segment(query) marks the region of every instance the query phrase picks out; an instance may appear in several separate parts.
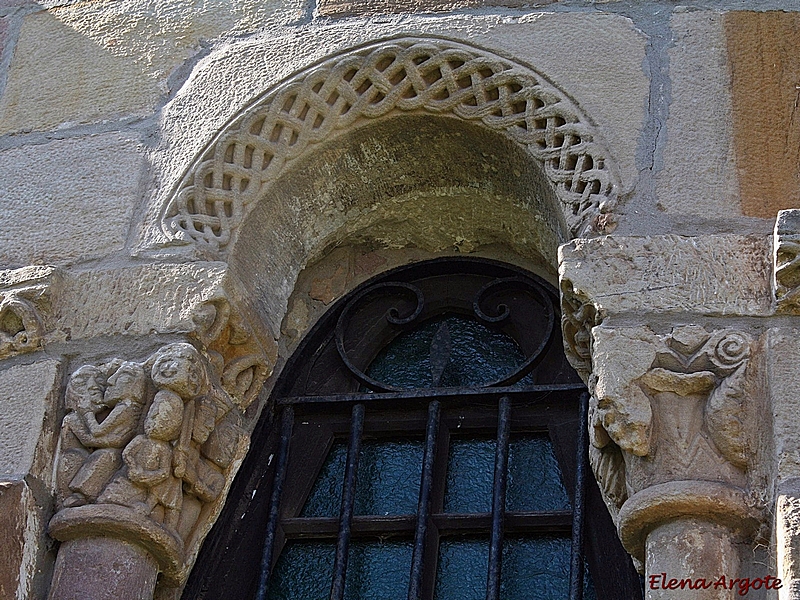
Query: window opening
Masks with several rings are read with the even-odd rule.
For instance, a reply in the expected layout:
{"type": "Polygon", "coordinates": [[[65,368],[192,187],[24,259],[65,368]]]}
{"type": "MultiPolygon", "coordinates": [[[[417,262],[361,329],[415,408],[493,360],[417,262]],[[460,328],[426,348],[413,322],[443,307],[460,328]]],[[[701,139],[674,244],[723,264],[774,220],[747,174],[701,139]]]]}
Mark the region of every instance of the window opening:
{"type": "MultiPolygon", "coordinates": [[[[231,553],[248,564],[260,563],[258,578],[242,584],[229,575],[226,581],[256,600],[400,600],[525,599],[598,600],[640,598],[639,583],[602,507],[612,555],[622,553],[626,575],[614,581],[595,567],[588,576],[583,538],[587,488],[595,509],[600,501],[596,488],[590,488],[586,453],[588,394],[564,358],[556,325],[555,292],[536,277],[492,261],[447,259],[399,269],[364,285],[325,316],[289,360],[273,393],[275,418],[253,434],[264,442],[261,450],[251,453],[231,491],[242,499],[236,509],[228,507],[219,520],[243,535],[212,535],[211,547],[264,548],[258,561],[231,553]]],[[[218,560],[217,570],[246,577],[246,567],[230,558],[218,560]]],[[[593,563],[598,563],[594,515],[589,523],[593,563]]]]}

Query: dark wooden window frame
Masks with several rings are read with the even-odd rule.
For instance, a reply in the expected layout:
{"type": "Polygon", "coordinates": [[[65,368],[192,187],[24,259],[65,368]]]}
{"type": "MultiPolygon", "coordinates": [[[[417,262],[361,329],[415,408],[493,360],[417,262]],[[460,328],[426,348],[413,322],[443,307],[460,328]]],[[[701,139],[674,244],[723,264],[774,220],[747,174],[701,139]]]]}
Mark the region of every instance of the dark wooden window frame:
{"type": "Polygon", "coordinates": [[[550,285],[530,273],[499,262],[472,258],[448,258],[419,263],[390,271],[367,282],[333,306],[304,339],[280,374],[267,410],[254,431],[250,451],[233,485],[226,506],[204,545],[183,598],[255,598],[266,589],[269,574],[287,540],[317,539],[337,542],[331,599],[342,599],[349,541],[400,538],[414,541],[409,598],[433,598],[439,538],[455,535],[481,535],[490,539],[487,600],[498,599],[503,536],[541,534],[572,535],[571,599],[581,600],[584,557],[588,563],[599,600],[637,600],[642,598],[641,582],[619,542],[588,465],[586,455],[586,390],[564,359],[557,319],[557,295],[550,285]],[[522,348],[527,360],[514,376],[479,387],[400,390],[365,375],[369,363],[396,335],[434,317],[452,313],[468,315],[509,334],[522,348]],[[353,498],[358,452],[362,440],[409,436],[425,437],[420,503],[416,515],[374,516],[353,515],[353,498]],[[506,512],[504,497],[509,435],[546,432],[551,439],[574,510],[542,512],[506,512]],[[449,440],[455,435],[489,435],[498,440],[491,514],[449,514],[442,511],[449,440]],[[350,439],[341,513],[338,518],[312,518],[299,516],[332,445],[336,439],[350,439]]]}

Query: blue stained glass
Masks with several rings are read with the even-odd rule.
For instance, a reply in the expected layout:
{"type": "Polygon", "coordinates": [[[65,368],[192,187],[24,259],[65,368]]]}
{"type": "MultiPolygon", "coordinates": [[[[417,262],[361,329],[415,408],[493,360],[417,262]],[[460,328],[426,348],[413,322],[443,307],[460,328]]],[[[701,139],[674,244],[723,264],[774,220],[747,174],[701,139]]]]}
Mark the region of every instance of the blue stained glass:
{"type": "Polygon", "coordinates": [[[284,549],[270,577],[267,600],[325,600],[329,598],[335,557],[335,544],[325,543],[293,542],[287,545],[284,549]]]}
{"type": "Polygon", "coordinates": [[[446,478],[446,488],[444,502],[444,512],[457,513],[489,513],[491,509],[496,441],[489,439],[456,439],[451,439],[446,478]]]}
{"type": "Polygon", "coordinates": [[[359,463],[355,505],[355,514],[366,515],[386,515],[415,514],[417,510],[423,455],[423,444],[421,440],[403,440],[401,441],[370,441],[363,444],[359,463]]]}
{"type": "MultiPolygon", "coordinates": [[[[532,598],[539,600],[563,600],[569,596],[570,562],[570,551],[571,543],[568,538],[552,537],[540,537],[538,538],[513,538],[504,540],[500,596],[505,600],[525,600],[532,598]]],[[[584,600],[596,600],[596,595],[587,570],[585,568],[584,589],[584,600]]]]}
{"type": "Polygon", "coordinates": [[[341,507],[341,501],[347,453],[347,444],[343,442],[336,442],[329,453],[311,492],[301,513],[300,517],[338,517],[341,507]]]}
{"type": "Polygon", "coordinates": [[[489,544],[488,540],[460,539],[443,539],[440,544],[435,589],[435,599],[440,600],[485,600],[486,594],[486,584],[488,568],[489,544]]]}
{"type": "Polygon", "coordinates": [[[454,315],[448,315],[428,322],[413,331],[401,334],[377,356],[366,373],[374,379],[402,388],[409,389],[431,387],[433,383],[431,368],[431,344],[441,326],[446,326],[451,340],[450,349],[439,386],[444,387],[480,386],[505,377],[518,368],[525,360],[523,352],[510,336],[487,327],[476,320],[454,315]]]}
{"type": "Polygon", "coordinates": [[[345,586],[345,600],[401,600],[407,597],[413,544],[409,542],[378,542],[372,543],[354,542],[350,545],[345,586]]]}
{"type": "Polygon", "coordinates": [[[546,434],[512,438],[509,447],[509,454],[506,507],[510,511],[534,511],[569,510],[571,506],[561,478],[561,473],[554,454],[552,443],[546,434]]]}

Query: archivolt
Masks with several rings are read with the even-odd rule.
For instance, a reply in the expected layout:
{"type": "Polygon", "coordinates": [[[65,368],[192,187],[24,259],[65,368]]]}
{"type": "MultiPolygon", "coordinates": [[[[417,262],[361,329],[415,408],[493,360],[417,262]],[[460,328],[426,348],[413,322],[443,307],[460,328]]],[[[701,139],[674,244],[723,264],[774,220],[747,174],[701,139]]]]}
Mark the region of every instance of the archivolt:
{"type": "Polygon", "coordinates": [[[581,235],[602,229],[601,213],[607,213],[614,207],[619,187],[618,175],[591,122],[564,93],[534,71],[479,49],[448,41],[406,38],[370,45],[333,58],[286,81],[257,100],[222,131],[186,173],[162,214],[162,227],[169,238],[194,243],[216,253],[225,253],[248,212],[285,168],[311,146],[364,118],[371,119],[394,113],[420,110],[478,122],[521,143],[541,164],[563,205],[565,219],[572,235],[581,235]]]}

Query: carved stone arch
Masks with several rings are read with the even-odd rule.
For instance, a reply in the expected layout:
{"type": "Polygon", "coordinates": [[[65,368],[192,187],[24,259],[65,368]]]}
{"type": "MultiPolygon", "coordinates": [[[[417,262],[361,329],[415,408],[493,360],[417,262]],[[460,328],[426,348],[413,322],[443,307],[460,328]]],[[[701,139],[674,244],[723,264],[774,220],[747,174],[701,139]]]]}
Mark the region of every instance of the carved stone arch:
{"type": "Polygon", "coordinates": [[[444,115],[471,122],[508,137],[525,148],[539,164],[554,189],[571,237],[603,232],[613,221],[612,213],[621,187],[617,168],[590,118],[561,90],[536,71],[480,49],[460,43],[438,39],[401,38],[368,45],[331,58],[288,79],[260,97],[231,121],[191,165],[164,207],[160,219],[162,229],[172,241],[193,244],[208,253],[221,257],[228,254],[246,217],[288,165],[313,146],[359,121],[412,112],[444,115]]]}

